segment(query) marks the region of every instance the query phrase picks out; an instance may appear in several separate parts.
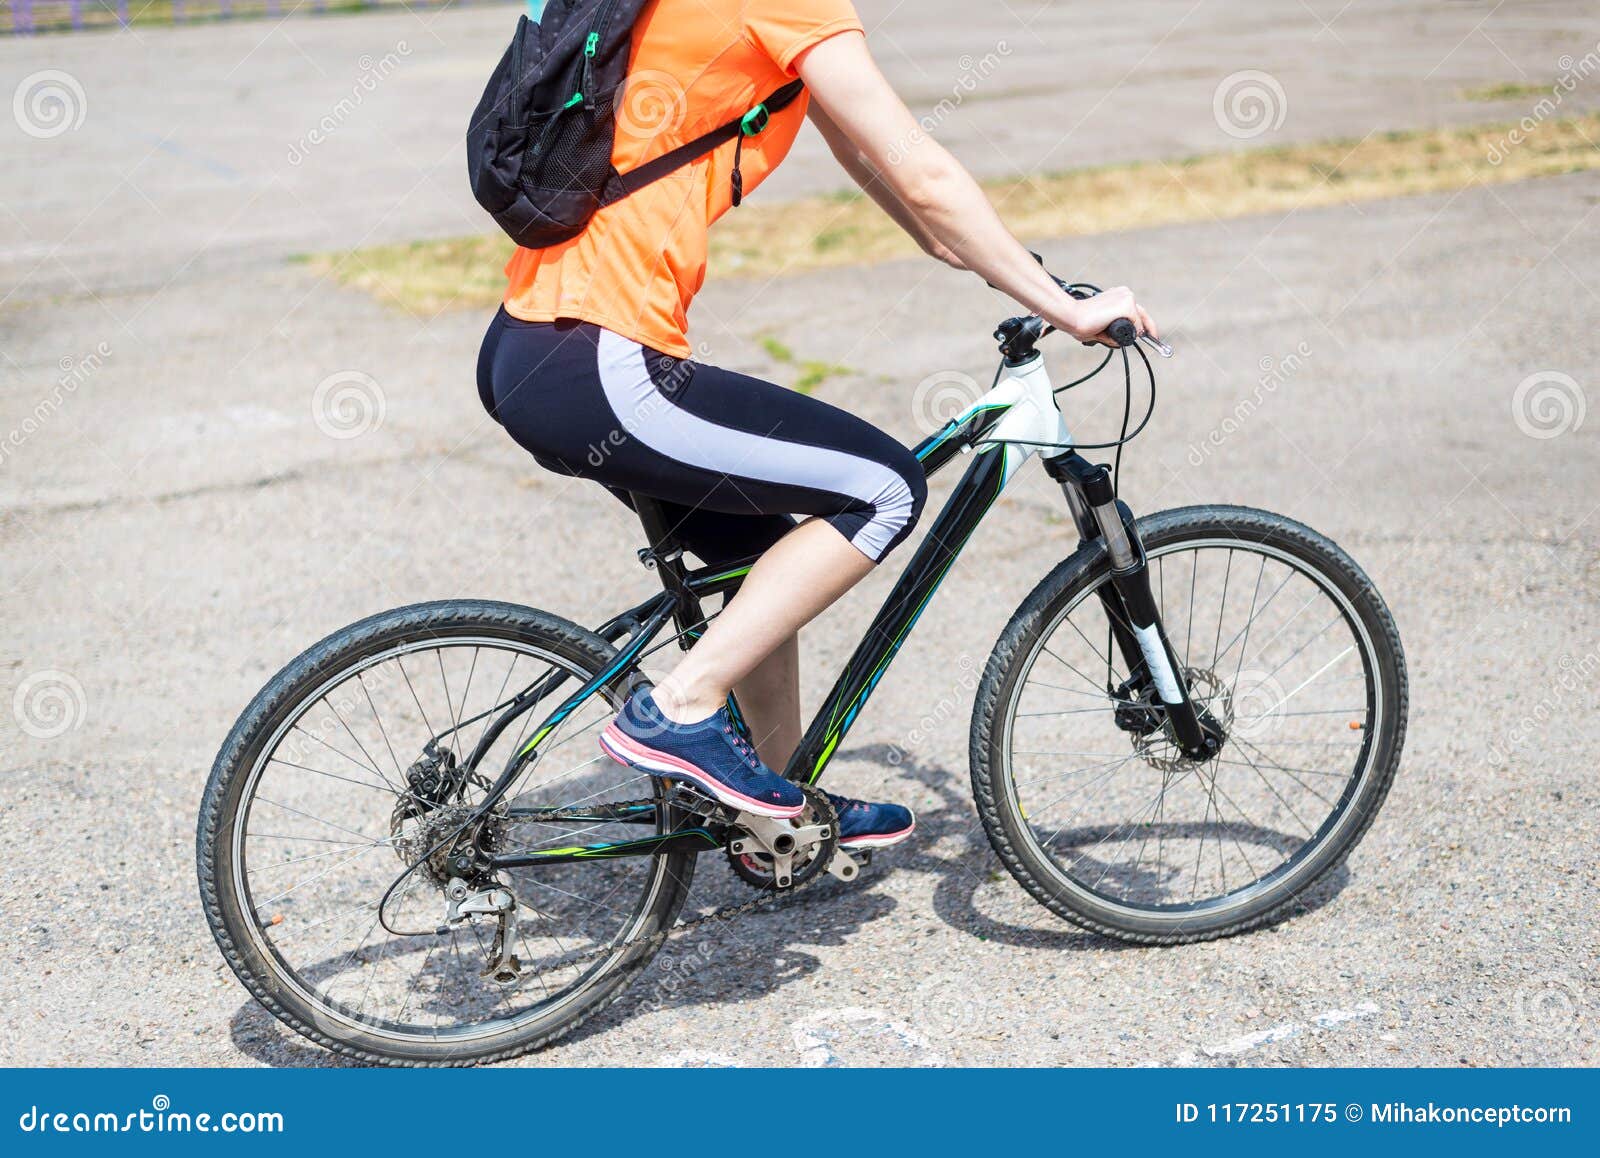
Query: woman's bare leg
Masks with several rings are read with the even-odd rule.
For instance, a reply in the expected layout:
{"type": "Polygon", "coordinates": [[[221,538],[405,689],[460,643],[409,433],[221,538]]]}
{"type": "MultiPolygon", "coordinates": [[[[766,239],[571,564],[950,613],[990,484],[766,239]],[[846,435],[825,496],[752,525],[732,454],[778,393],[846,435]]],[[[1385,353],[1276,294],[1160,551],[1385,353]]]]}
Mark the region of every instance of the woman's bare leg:
{"type": "Polygon", "coordinates": [[[734,691],[760,757],[767,766],[782,773],[802,737],[799,689],[799,637],[793,636],[782,643],[735,686],[734,691]]]}
{"type": "Polygon", "coordinates": [[[872,570],[874,564],[825,520],[813,519],[802,524],[767,551],[749,573],[739,591],[672,672],[656,688],[654,700],[668,718],[681,724],[704,720],[722,706],[728,693],[806,624],[872,570]]]}

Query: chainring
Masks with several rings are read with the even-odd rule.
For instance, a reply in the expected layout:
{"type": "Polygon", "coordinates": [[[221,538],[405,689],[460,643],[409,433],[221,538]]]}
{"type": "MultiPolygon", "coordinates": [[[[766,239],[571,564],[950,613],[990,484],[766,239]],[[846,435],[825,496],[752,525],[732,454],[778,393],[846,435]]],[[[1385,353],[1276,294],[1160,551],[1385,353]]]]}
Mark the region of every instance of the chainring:
{"type": "MultiPolygon", "coordinates": [[[[828,835],[809,848],[796,853],[791,866],[791,882],[780,891],[792,891],[811,881],[827,869],[838,849],[838,820],[831,803],[821,790],[809,785],[799,785],[807,800],[802,813],[786,823],[797,829],[814,825],[827,825],[828,835]]],[[[764,852],[733,852],[735,840],[731,840],[725,850],[732,871],[739,879],[759,891],[779,891],[773,872],[772,857],[764,852]]]]}

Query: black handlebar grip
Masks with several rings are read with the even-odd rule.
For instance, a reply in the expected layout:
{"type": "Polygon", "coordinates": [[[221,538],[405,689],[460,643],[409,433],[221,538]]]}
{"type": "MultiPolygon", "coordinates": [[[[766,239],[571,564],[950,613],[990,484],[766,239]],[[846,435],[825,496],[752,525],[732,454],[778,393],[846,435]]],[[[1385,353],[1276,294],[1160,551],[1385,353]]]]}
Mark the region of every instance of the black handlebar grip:
{"type": "Polygon", "coordinates": [[[1132,346],[1138,339],[1138,332],[1133,322],[1126,318],[1119,318],[1106,328],[1105,334],[1119,346],[1132,346]]]}

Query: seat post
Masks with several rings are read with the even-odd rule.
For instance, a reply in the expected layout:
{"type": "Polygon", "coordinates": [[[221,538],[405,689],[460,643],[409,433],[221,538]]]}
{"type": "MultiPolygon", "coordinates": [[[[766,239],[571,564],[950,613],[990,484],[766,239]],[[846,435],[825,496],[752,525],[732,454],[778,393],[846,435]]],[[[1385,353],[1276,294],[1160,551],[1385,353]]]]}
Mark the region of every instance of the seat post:
{"type": "Polygon", "coordinates": [[[658,561],[669,556],[681,557],[681,547],[673,533],[665,512],[659,501],[646,496],[629,492],[629,502],[639,518],[643,527],[648,545],[647,550],[650,557],[658,561]]]}
{"type": "Polygon", "coordinates": [[[638,551],[639,560],[657,573],[665,590],[677,600],[675,619],[680,632],[679,641],[681,647],[688,649],[701,632],[704,615],[699,601],[687,586],[682,544],[675,534],[665,511],[658,500],[631,492],[628,498],[642,524],[648,546],[638,551]]]}

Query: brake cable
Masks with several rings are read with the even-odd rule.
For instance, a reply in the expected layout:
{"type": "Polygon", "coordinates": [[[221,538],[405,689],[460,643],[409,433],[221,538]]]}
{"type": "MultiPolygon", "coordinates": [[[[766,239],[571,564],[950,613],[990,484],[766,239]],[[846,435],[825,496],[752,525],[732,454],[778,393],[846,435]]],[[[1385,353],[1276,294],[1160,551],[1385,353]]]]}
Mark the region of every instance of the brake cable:
{"type": "MultiPolygon", "coordinates": [[[[1156,385],[1153,367],[1143,350],[1136,345],[1109,350],[1100,363],[1089,373],[1052,391],[1055,395],[1078,386],[1097,376],[1110,362],[1112,355],[1120,351],[1123,355],[1124,377],[1124,411],[1118,439],[1110,441],[1093,443],[1075,442],[1066,444],[1023,439],[1007,439],[987,438],[979,441],[976,446],[1017,445],[1064,451],[1113,449],[1117,451],[1113,466],[1113,487],[1115,495],[1117,477],[1120,472],[1121,448],[1142,433],[1152,419],[1156,401],[1156,385]],[[1130,432],[1128,428],[1132,409],[1131,363],[1127,355],[1130,349],[1139,356],[1145,367],[1149,389],[1149,401],[1145,412],[1137,426],[1130,432]]],[[[997,370],[996,382],[1001,371],[997,370]]]]}

